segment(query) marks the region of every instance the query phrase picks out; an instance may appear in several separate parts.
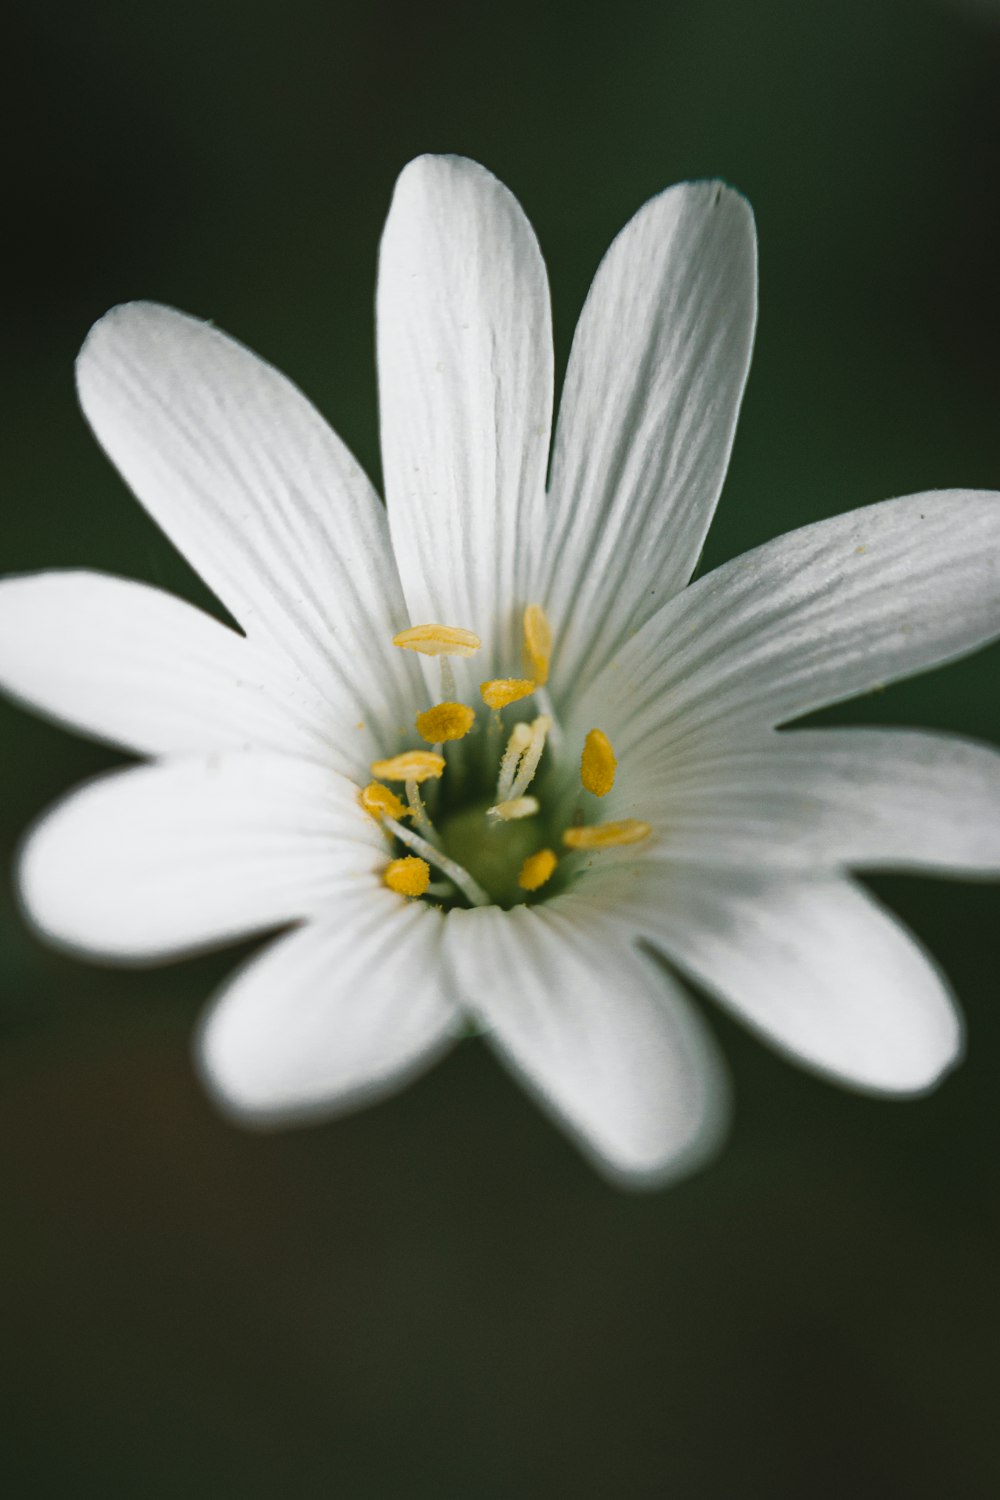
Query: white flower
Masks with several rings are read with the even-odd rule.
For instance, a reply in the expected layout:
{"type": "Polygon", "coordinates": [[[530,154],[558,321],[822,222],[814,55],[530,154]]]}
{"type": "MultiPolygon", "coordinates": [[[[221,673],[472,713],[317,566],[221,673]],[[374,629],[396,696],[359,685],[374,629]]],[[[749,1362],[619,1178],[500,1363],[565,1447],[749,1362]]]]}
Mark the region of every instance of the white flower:
{"type": "Polygon", "coordinates": [[[1000,872],[1000,757],[989,748],[940,735],[873,729],[776,729],[813,710],[966,653],[1000,633],[1000,496],[959,490],[895,499],[793,532],[689,584],[727,466],[755,326],[755,234],[746,201],[717,183],[681,184],[647,203],[615,241],[596,276],[574,340],[546,486],[553,379],[548,289],[540,251],[516,200],[485,170],[460,158],[420,158],[400,177],[381,248],[378,292],[378,352],[386,510],[344,446],[292,384],[214,328],[157,305],[120,306],[94,328],[79,359],[80,400],[101,444],[149,511],[246,634],[146,585],[80,571],[11,579],[0,587],[0,675],[8,690],[42,711],[154,761],[96,780],[47,815],[28,841],[20,873],[25,908],[49,938],[109,959],[153,960],[294,923],[226,986],[199,1036],[200,1063],[215,1095],[238,1117],[277,1122],[335,1112],[395,1087],[459,1036],[469,1017],[603,1170],[622,1180],[661,1180],[698,1162],[718,1140],[725,1112],[721,1070],[676,969],[808,1067],[867,1091],[902,1094],[926,1090],[959,1056],[962,1027],[943,981],[915,943],[844,870],[905,867],[985,874],[1000,872]],[[474,710],[447,708],[421,740],[415,718],[440,701],[474,710]],[[365,789],[380,761],[400,797],[365,789]]]}

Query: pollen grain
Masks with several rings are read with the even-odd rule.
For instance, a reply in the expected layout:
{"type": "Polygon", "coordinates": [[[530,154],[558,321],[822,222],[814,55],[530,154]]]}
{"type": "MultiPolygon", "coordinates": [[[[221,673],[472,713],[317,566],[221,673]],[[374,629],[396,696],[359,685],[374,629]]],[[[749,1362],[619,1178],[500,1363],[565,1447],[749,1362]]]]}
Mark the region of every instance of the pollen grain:
{"type": "Polygon", "coordinates": [[[393,891],[409,897],[420,897],[426,892],[430,883],[430,867],[426,861],[416,856],[406,856],[391,861],[384,870],[384,883],[393,891]]]}
{"type": "Polygon", "coordinates": [[[371,770],[374,776],[391,781],[412,782],[421,783],[427,780],[440,778],[444,772],[446,763],[443,757],[432,752],[419,750],[410,750],[388,759],[376,761],[371,764],[371,770]]]}
{"type": "Polygon", "coordinates": [[[649,837],[652,831],[651,825],[638,819],[626,819],[619,821],[593,825],[573,826],[563,831],[562,840],[565,846],[573,850],[596,850],[639,843],[649,837]]]}
{"type": "Polygon", "coordinates": [[[475,721],[475,711],[467,705],[457,702],[442,702],[417,715],[415,723],[418,733],[431,745],[460,739],[469,733],[475,721]]]}
{"type": "Polygon", "coordinates": [[[473,632],[462,628],[432,623],[409,627],[393,636],[393,644],[402,649],[413,650],[428,656],[444,656],[471,657],[480,649],[481,639],[473,632]]]}
{"type": "Polygon", "coordinates": [[[409,817],[410,813],[403,802],[391,789],[374,780],[359,792],[360,802],[365,811],[378,820],[385,816],[390,816],[394,818],[409,817]]]}
{"type": "Polygon", "coordinates": [[[523,890],[532,892],[542,887],[551,877],[557,865],[557,855],[550,849],[544,848],[524,859],[518,878],[518,884],[523,890]]]}
{"type": "Polygon", "coordinates": [[[497,710],[528,696],[535,690],[537,683],[532,679],[501,678],[483,682],[480,689],[484,701],[489,708],[497,710]]]}
{"type": "Polygon", "coordinates": [[[600,729],[591,729],[587,735],[582,753],[580,774],[583,787],[597,797],[604,797],[613,787],[617,762],[610,741],[600,729]]]}
{"type": "Polygon", "coordinates": [[[523,620],[524,647],[526,663],[537,685],[542,686],[548,681],[552,644],[552,632],[547,616],[539,604],[530,604],[525,610],[523,620]]]}

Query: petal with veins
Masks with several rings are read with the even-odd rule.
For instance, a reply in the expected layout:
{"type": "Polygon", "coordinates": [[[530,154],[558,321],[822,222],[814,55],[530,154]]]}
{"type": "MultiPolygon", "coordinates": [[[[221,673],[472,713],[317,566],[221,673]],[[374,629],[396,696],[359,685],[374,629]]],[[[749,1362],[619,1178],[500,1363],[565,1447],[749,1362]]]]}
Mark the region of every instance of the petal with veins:
{"type": "Polygon", "coordinates": [[[398,721],[398,707],[416,676],[403,655],[382,648],[407,623],[383,507],[355,460],[300,391],[269,365],[210,325],[156,304],[134,303],[115,308],[92,329],[77,363],[80,402],[102,446],[145,507],[251,638],[280,650],[348,723],[360,718],[389,734],[398,721]]]}
{"type": "Polygon", "coordinates": [[[535,595],[544,601],[557,635],[556,684],[584,685],[617,647],[689,581],[710,523],[726,471],[750,359],[756,315],[757,273],[753,215],[743,196],[713,181],[675,185],[648,202],[617,236],[597,272],[575,334],[556,429],[550,490],[549,540],[535,595]]]}
{"type": "Polygon", "coordinates": [[[0,685],[23,701],[71,726],[138,753],[164,754],[258,747],[328,755],[332,736],[328,708],[282,661],[262,652],[236,632],[175,597],[138,582],[95,573],[73,571],[17,577],[0,581],[0,685]]]}
{"type": "Polygon", "coordinates": [[[858,886],[834,877],[785,879],[743,871],[730,872],[693,866],[652,864],[643,869],[618,868],[588,880],[587,899],[615,902],[622,920],[630,920],[649,941],[761,1035],[805,1065],[836,1080],[873,1093],[914,1094],[932,1087],[959,1059],[962,1047],[962,1022],[942,977],[903,927],[858,886]]]}
{"type": "Polygon", "coordinates": [[[663,834],[653,858],[790,870],[822,867],[913,868],[987,876],[1000,875],[1000,754],[994,748],[951,736],[904,730],[852,729],[786,731],[755,744],[700,748],[700,752],[666,759],[660,771],[629,786],[630,796],[646,810],[663,834]]]}
{"type": "Polygon", "coordinates": [[[588,728],[597,705],[620,757],[634,750],[636,772],[682,741],[707,732],[730,733],[734,727],[776,725],[968,653],[1000,635],[1000,494],[957,490],[910,496],[873,505],[791,532],[713,571],[668,604],[625,644],[574,708],[574,722],[588,728]]]}
{"type": "Polygon", "coordinates": [[[229,982],[207,1013],[198,1041],[199,1064],[209,1087],[224,1109],[245,1124],[279,1125],[328,1116],[361,1106],[398,1088],[433,1061],[454,1039],[461,1021],[443,990],[440,975],[441,915],[424,904],[407,902],[384,889],[347,891],[325,917],[274,943],[229,982]]]}
{"type": "MultiPolygon", "coordinates": [[[[422,157],[409,164],[399,178],[382,240],[378,274],[377,327],[383,466],[392,536],[412,621],[432,620],[475,629],[482,639],[476,682],[520,665],[520,620],[511,613],[518,598],[523,610],[529,560],[544,522],[542,507],[552,405],[552,348],[547,278],[535,236],[515,198],[487,170],[461,157],[422,157]]],[[[456,664],[462,685],[473,680],[456,664]]]]}
{"type": "Polygon", "coordinates": [[[29,838],[21,860],[21,894],[29,914],[47,937],[100,957],[130,960],[160,958],[227,941],[338,905],[342,887],[360,881],[369,894],[386,859],[385,842],[375,823],[357,802],[356,787],[331,770],[286,756],[247,753],[168,762],[110,774],[73,793],[44,817],[29,838]]]}
{"type": "Polygon", "coordinates": [[[489,1039],[534,1095],[570,1132],[605,1174],[636,1185],[657,1184],[693,1169],[718,1146],[727,1115],[724,1078],[710,1042],[680,986],[647,957],[633,950],[629,933],[601,908],[564,898],[548,906],[451,912],[445,934],[458,998],[487,1024],[489,1039]]]}

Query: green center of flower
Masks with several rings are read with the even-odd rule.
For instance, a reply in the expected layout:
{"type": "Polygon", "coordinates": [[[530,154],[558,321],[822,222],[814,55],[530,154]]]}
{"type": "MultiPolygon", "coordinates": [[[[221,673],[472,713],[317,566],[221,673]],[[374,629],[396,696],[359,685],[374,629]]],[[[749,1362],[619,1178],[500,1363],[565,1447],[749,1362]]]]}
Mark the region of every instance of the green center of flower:
{"type": "MultiPolygon", "coordinates": [[[[550,825],[537,790],[552,777],[542,774],[554,738],[561,738],[546,688],[551,650],[551,631],[542,607],[532,604],[524,613],[524,658],[529,677],[492,679],[481,684],[481,696],[490,716],[484,728],[473,708],[455,700],[455,682],[449,658],[474,656],[481,642],[470,630],[432,624],[411,627],[394,638],[395,646],[441,658],[442,700],[416,715],[415,728],[430,749],[410,749],[371,765],[375,779],[360,792],[360,802],[398,846],[384,872],[385,883],[402,896],[430,899],[447,906],[459,904],[513,906],[559,888],[560,855],[639,842],[649,836],[650,825],[635,819],[587,825],[582,814],[560,833],[550,825]],[[538,713],[532,718],[504,726],[500,712],[533,695],[538,713]],[[385,782],[402,785],[405,801],[385,782]]],[[[608,736],[595,728],[587,734],[579,763],[582,789],[600,798],[614,785],[617,762],[608,736]]]]}

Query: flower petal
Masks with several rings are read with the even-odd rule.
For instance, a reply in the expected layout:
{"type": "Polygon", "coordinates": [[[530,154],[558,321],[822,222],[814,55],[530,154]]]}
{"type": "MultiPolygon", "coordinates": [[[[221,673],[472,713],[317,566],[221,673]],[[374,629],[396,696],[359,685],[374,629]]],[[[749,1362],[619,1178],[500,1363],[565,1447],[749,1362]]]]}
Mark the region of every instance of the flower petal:
{"type": "Polygon", "coordinates": [[[1000,635],[1000,494],[957,490],[915,495],[867,507],[794,531],[715,570],[668,604],[622,649],[578,705],[577,724],[600,722],[623,752],[655,760],[664,750],[706,730],[778,724],[960,656],[1000,635]]]}
{"type": "Polygon", "coordinates": [[[455,910],[448,916],[447,939],[458,995],[488,1026],[490,1040],[539,1102],[567,1128],[587,1155],[607,1174],[636,1184],[659,1182],[692,1169],[716,1148],[725,1123],[725,1088],[714,1050],[678,983],[632,947],[631,932],[611,921],[601,907],[576,898],[559,899],[538,908],[455,910]]]}
{"type": "Polygon", "coordinates": [[[962,1048],[962,1022],[944,981],[910,935],[861,888],[837,878],[792,879],[679,865],[650,864],[641,870],[621,868],[587,878],[597,895],[619,905],[623,919],[632,920],[648,940],[760,1034],[800,1062],[843,1083],[874,1093],[914,1094],[932,1087],[959,1059],[962,1048]]]}
{"type": "Polygon", "coordinates": [[[422,903],[407,903],[383,888],[345,893],[334,915],[279,940],[237,974],[207,1013],[198,1041],[199,1062],[208,1086],[224,1109],[247,1123],[280,1124],[335,1114],[367,1103],[399,1087],[443,1052],[458,1030],[458,1015],[441,988],[441,915],[422,903]]]}
{"type": "Polygon", "coordinates": [[[770,735],[762,744],[734,746],[720,752],[685,756],[664,764],[659,773],[630,786],[630,794],[665,836],[656,857],[734,866],[800,869],[846,865],[871,868],[917,867],[954,873],[1000,875],[1000,752],[957,737],[906,730],[853,729],[797,730],[770,735]]]}
{"type": "Polygon", "coordinates": [[[386,860],[384,842],[375,824],[357,805],[356,789],[334,771],[291,757],[248,753],[171,762],[114,773],[81,788],[43,817],[28,841],[21,860],[21,893],[30,916],[48,938],[103,957],[131,960],[156,958],[190,951],[312,914],[337,901],[344,882],[372,884],[372,873],[386,860]]]}
{"type": "Polygon", "coordinates": [[[552,345],[547,279],[535,236],[516,200],[488,171],[464,158],[424,156],[409,164],[398,181],[381,245],[377,305],[378,355],[383,464],[393,540],[412,623],[438,622],[474,630],[484,643],[475,661],[475,681],[511,673],[520,661],[520,622],[511,615],[515,604],[524,605],[531,548],[540,534],[552,405],[552,345]]]}
{"type": "Polygon", "coordinates": [[[686,584],[694,569],[725,477],[750,359],[756,315],[756,242],[751,208],[740,195],[715,181],[676,185],[647,203],[616,238],[599,268],[575,334],[554,440],[546,571],[538,590],[556,630],[556,678],[577,684],[582,670],[589,678],[633,631],[686,584]]]}
{"type": "Polygon", "coordinates": [[[252,639],[279,647],[347,723],[362,717],[388,734],[399,718],[394,706],[413,670],[388,643],[406,621],[383,507],[355,461],[300,391],[270,366],[213,327],[156,304],[134,303],[114,309],[92,329],[77,363],[81,406],[103,447],[146,508],[252,639]],[[376,650],[379,672],[369,669],[376,650]]]}
{"type": "Polygon", "coordinates": [[[331,733],[326,706],[284,666],[199,610],[166,593],[133,581],[87,572],[52,572],[0,581],[0,684],[21,700],[69,725],[139,753],[162,754],[253,747],[329,753],[331,733]]]}

